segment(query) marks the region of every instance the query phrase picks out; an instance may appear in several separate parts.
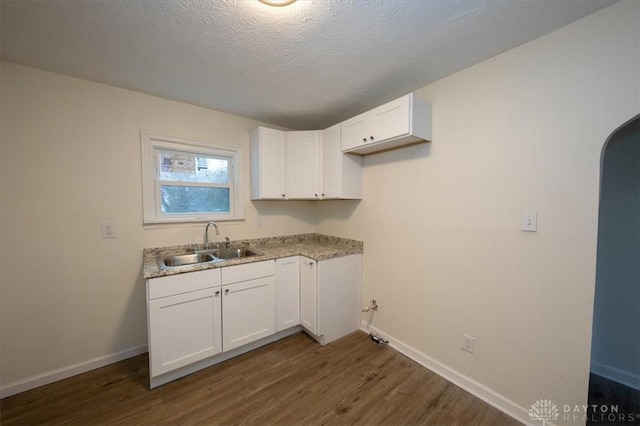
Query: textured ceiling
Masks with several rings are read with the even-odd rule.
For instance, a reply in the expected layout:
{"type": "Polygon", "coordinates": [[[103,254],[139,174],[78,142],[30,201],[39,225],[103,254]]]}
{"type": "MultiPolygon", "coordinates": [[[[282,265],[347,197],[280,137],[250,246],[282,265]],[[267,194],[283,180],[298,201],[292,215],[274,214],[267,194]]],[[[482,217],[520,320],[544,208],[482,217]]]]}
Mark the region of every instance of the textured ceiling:
{"type": "Polygon", "coordinates": [[[250,0],[1,0],[1,25],[2,57],[13,62],[207,107],[295,129],[318,129],[327,127],[499,53],[534,39],[616,2],[612,0],[300,0],[287,7],[275,8],[250,0]]]}

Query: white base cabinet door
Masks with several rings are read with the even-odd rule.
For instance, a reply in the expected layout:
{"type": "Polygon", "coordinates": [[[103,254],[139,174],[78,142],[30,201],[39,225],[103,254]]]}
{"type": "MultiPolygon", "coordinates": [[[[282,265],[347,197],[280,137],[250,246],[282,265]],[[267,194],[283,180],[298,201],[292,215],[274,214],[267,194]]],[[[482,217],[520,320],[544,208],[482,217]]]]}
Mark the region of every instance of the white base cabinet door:
{"type": "Polygon", "coordinates": [[[206,358],[222,352],[221,325],[221,299],[220,288],[216,287],[152,300],[148,302],[149,330],[149,345],[151,376],[157,376],[206,358]]]}
{"type": "Polygon", "coordinates": [[[362,255],[358,254],[316,261],[302,256],[300,269],[301,307],[301,324],[305,329],[316,337],[322,344],[326,344],[359,329],[361,316],[362,255]]]}
{"type": "Polygon", "coordinates": [[[299,256],[289,257],[276,260],[276,331],[281,331],[300,324],[300,260],[299,256]]]}
{"type": "Polygon", "coordinates": [[[275,276],[268,277],[222,286],[223,296],[222,308],[223,312],[223,349],[227,351],[266,337],[275,333],[275,276]]]}
{"type": "Polygon", "coordinates": [[[317,261],[305,257],[301,257],[300,264],[300,323],[306,330],[315,335],[318,335],[317,322],[317,261]]]}
{"type": "Polygon", "coordinates": [[[348,255],[319,261],[317,267],[317,304],[318,308],[317,315],[317,334],[322,336],[322,344],[326,344],[359,329],[361,321],[362,294],[361,290],[362,282],[362,254],[348,255]]]}

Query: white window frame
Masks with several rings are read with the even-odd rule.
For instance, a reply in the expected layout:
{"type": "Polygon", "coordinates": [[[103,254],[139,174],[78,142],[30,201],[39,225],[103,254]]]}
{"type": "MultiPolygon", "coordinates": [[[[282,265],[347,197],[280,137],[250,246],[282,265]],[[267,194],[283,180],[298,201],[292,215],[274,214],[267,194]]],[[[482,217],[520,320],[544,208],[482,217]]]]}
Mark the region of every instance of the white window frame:
{"type": "Polygon", "coordinates": [[[244,220],[243,207],[244,202],[242,187],[242,145],[224,145],[164,136],[141,130],[142,183],[143,201],[143,224],[179,223],[217,221],[244,220]],[[164,214],[161,210],[161,191],[158,178],[156,155],[156,150],[166,150],[215,156],[230,157],[229,171],[230,183],[230,212],[206,214],[200,213],[178,214],[164,214]]]}

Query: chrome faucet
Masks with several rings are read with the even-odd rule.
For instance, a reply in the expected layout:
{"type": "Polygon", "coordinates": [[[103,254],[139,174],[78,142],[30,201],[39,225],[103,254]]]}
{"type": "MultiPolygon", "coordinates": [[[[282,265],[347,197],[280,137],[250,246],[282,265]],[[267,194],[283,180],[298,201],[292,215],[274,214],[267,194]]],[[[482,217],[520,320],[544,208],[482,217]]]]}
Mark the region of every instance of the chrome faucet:
{"type": "Polygon", "coordinates": [[[218,227],[215,222],[209,222],[206,226],[205,230],[204,249],[206,250],[210,248],[209,246],[210,244],[208,240],[208,234],[209,226],[212,225],[213,225],[216,231],[216,235],[219,235],[219,231],[218,227]]]}
{"type": "Polygon", "coordinates": [[[225,247],[226,249],[230,249],[231,245],[231,243],[229,237],[225,237],[225,247]]]}

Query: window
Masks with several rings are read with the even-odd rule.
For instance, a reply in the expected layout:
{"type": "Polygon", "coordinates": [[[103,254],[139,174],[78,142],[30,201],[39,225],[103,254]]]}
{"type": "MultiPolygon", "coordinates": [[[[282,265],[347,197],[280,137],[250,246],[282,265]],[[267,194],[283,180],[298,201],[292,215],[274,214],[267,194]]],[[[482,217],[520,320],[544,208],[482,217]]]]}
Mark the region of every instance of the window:
{"type": "Polygon", "coordinates": [[[141,136],[143,188],[144,223],[190,222],[216,220],[231,220],[242,219],[242,203],[240,179],[240,171],[242,147],[234,145],[219,146],[155,135],[142,131],[141,136]]]}

